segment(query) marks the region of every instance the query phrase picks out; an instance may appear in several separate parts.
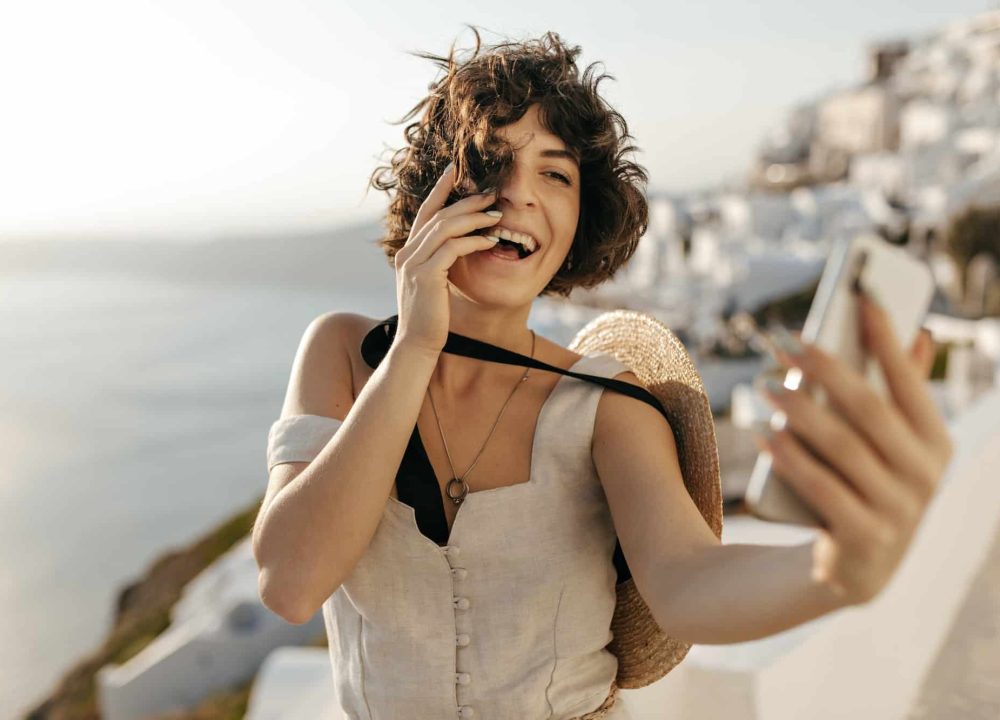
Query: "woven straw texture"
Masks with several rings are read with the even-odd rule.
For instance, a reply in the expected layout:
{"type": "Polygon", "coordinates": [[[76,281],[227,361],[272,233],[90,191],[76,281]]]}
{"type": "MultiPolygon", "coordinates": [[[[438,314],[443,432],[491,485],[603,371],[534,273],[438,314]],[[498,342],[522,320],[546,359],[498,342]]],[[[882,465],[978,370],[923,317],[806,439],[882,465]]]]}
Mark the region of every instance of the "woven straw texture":
{"type": "MultiPolygon", "coordinates": [[[[685,347],[670,329],[648,314],[630,310],[617,310],[604,313],[592,320],[579,331],[569,346],[572,351],[583,354],[602,352],[612,355],[630,369],[642,384],[663,406],[674,434],[681,468],[686,488],[713,532],[721,539],[723,514],[720,470],[714,418],[701,378],[685,347]]],[[[685,657],[692,645],[670,637],[660,629],[638,591],[632,578],[616,586],[617,601],[611,627],[613,639],[608,648],[619,660],[616,685],[605,704],[610,709],[617,688],[640,688],[659,680],[685,657]]],[[[598,718],[604,715],[588,714],[586,718],[598,718]]]]}

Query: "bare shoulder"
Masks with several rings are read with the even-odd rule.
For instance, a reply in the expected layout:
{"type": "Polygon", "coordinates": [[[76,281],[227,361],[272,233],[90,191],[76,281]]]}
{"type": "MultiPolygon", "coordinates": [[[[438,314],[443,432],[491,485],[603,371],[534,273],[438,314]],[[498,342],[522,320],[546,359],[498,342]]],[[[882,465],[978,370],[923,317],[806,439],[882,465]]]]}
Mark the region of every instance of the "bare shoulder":
{"type": "MultiPolygon", "coordinates": [[[[620,392],[606,390],[601,393],[596,414],[593,441],[593,448],[612,446],[617,447],[630,435],[629,428],[642,433],[662,435],[662,429],[671,427],[661,413],[647,403],[620,392]]],[[[623,381],[641,388],[646,388],[632,371],[626,370],[613,376],[615,380],[623,381]]]]}
{"type": "MultiPolygon", "coordinates": [[[[662,418],[661,414],[646,403],[639,401],[632,397],[610,389],[603,389],[599,398],[592,441],[592,449],[605,444],[617,437],[623,428],[627,428],[630,422],[639,422],[650,417],[643,407],[662,418]]],[[[554,357],[561,358],[561,367],[570,368],[585,356],[539,336],[551,349],[554,357]]],[[[641,388],[644,387],[635,374],[627,369],[609,377],[616,380],[623,381],[641,388]]]]}
{"type": "Polygon", "coordinates": [[[338,320],[339,327],[346,345],[356,373],[363,367],[367,367],[363,362],[360,350],[361,343],[367,333],[383,320],[382,319],[372,318],[362,314],[342,312],[336,314],[340,316],[338,320]]]}
{"type": "Polygon", "coordinates": [[[330,311],[322,314],[311,321],[305,330],[296,353],[282,411],[282,417],[304,414],[320,415],[344,420],[354,401],[354,369],[357,363],[355,355],[360,356],[358,346],[366,326],[372,327],[377,322],[354,312],[330,311]]]}

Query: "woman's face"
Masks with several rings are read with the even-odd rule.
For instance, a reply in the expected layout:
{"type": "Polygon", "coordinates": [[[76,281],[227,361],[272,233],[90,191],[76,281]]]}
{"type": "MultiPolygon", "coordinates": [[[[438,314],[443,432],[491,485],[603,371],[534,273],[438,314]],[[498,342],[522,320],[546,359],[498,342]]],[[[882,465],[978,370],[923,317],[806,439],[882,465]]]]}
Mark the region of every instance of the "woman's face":
{"type": "Polygon", "coordinates": [[[538,106],[533,104],[519,121],[498,129],[497,133],[513,144],[516,151],[513,170],[505,187],[500,187],[496,207],[504,213],[497,226],[529,234],[539,248],[526,258],[512,262],[491,256],[489,250],[462,256],[451,268],[448,279],[465,294],[478,302],[513,306],[530,304],[548,283],[562,264],[571,246],[577,227],[580,208],[580,175],[578,166],[559,137],[547,131],[538,121],[538,106]]]}

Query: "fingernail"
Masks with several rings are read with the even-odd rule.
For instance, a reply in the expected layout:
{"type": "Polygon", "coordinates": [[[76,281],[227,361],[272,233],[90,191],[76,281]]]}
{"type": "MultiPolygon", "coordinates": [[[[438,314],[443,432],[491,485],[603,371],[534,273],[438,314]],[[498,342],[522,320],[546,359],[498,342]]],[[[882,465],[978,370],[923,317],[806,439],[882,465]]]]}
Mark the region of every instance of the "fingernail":
{"type": "Polygon", "coordinates": [[[791,356],[800,356],[803,352],[803,344],[782,325],[776,325],[770,332],[770,336],[773,341],[782,351],[791,356]]]}
{"type": "Polygon", "coordinates": [[[455,165],[453,161],[447,165],[442,174],[446,174],[450,172],[454,169],[455,165]]]}
{"type": "Polygon", "coordinates": [[[489,187],[489,188],[482,190],[480,194],[485,195],[489,194],[493,194],[497,191],[495,187],[489,187]]]}
{"type": "Polygon", "coordinates": [[[493,217],[502,217],[503,213],[502,211],[496,210],[489,210],[491,211],[486,211],[486,213],[484,213],[493,217]]]}

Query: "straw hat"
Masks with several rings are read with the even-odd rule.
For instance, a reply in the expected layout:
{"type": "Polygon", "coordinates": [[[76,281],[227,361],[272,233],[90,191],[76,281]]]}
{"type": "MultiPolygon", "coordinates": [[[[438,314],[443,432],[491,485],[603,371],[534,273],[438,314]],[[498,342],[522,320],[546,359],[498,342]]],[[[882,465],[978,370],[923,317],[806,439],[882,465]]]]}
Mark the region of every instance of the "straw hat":
{"type": "MultiPolygon", "coordinates": [[[[700,377],[684,346],[671,330],[648,314],[629,310],[603,312],[580,329],[568,347],[575,352],[588,355],[597,352],[610,354],[629,368],[643,386],[662,404],[674,434],[685,486],[710,528],[721,540],[723,513],[720,469],[713,414],[700,377]]],[[[611,624],[613,639],[608,648],[619,660],[616,682],[619,688],[642,688],[663,677],[686,656],[691,644],[670,637],[660,629],[637,590],[633,579],[629,578],[616,586],[617,601],[611,624]]]]}

